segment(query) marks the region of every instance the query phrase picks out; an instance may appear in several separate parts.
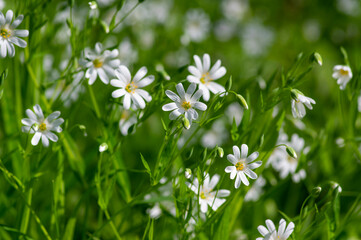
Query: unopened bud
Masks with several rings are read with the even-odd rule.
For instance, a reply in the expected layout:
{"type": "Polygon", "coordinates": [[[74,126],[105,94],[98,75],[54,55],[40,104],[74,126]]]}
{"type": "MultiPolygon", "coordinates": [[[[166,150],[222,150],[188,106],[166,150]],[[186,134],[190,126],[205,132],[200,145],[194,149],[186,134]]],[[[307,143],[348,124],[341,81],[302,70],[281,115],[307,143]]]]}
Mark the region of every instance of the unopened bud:
{"type": "Polygon", "coordinates": [[[92,1],[88,3],[91,10],[92,9],[93,10],[97,8],[98,7],[96,1],[92,1]]]}
{"type": "Polygon", "coordinates": [[[322,66],[322,62],[323,63],[321,55],[317,52],[314,52],[310,57],[310,62],[315,62],[319,65],[322,66]]]}
{"type": "Polygon", "coordinates": [[[318,186],[318,187],[313,188],[311,192],[311,195],[315,198],[317,198],[320,194],[322,190],[322,188],[318,186]]]}
{"type": "Polygon", "coordinates": [[[296,89],[292,89],[291,92],[291,96],[294,100],[298,101],[299,97],[299,95],[303,95],[304,94],[300,91],[296,89]]]}
{"type": "Polygon", "coordinates": [[[185,175],[186,179],[187,179],[191,178],[192,174],[192,170],[188,168],[186,168],[185,171],[185,175]]]}
{"type": "Polygon", "coordinates": [[[107,150],[108,148],[108,147],[107,143],[102,143],[99,147],[99,152],[103,152],[107,150]]]}
{"type": "Polygon", "coordinates": [[[288,154],[290,156],[295,159],[297,159],[297,155],[295,151],[292,147],[288,146],[286,146],[286,151],[288,154]]]}
{"type": "Polygon", "coordinates": [[[246,101],[242,95],[238,94],[236,95],[238,99],[244,108],[248,110],[248,105],[246,101]]]}
{"type": "Polygon", "coordinates": [[[184,116],[182,120],[183,127],[188,130],[190,127],[191,126],[189,120],[184,116]]]}
{"type": "Polygon", "coordinates": [[[224,154],[224,152],[223,148],[219,147],[217,147],[217,152],[219,156],[219,157],[223,158],[224,154]]]}

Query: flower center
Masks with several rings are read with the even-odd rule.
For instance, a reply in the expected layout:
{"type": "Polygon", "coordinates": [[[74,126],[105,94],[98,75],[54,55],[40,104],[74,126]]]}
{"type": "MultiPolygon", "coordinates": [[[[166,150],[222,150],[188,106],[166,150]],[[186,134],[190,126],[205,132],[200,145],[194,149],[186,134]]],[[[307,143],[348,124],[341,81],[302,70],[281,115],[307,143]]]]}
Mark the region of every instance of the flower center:
{"type": "Polygon", "coordinates": [[[200,82],[204,84],[209,82],[210,81],[214,79],[210,78],[210,76],[208,72],[204,73],[203,73],[200,79],[200,82]]]}
{"type": "Polygon", "coordinates": [[[1,29],[0,32],[0,36],[5,39],[9,38],[11,35],[11,31],[7,29],[1,29]]]}
{"type": "Polygon", "coordinates": [[[40,131],[44,131],[48,128],[47,127],[45,123],[41,123],[39,126],[40,131]]]}
{"type": "Polygon", "coordinates": [[[238,171],[242,171],[245,167],[245,164],[241,162],[237,162],[235,166],[236,166],[236,170],[238,171]]]}
{"type": "Polygon", "coordinates": [[[343,75],[348,75],[349,73],[349,71],[348,70],[340,69],[340,74],[343,75]]]}
{"type": "Polygon", "coordinates": [[[202,191],[200,194],[201,199],[206,199],[207,198],[204,192],[202,191]]]}
{"type": "Polygon", "coordinates": [[[129,83],[127,86],[126,84],[125,90],[130,93],[134,93],[135,91],[138,87],[138,86],[133,83],[135,82],[133,82],[129,83]]]}
{"type": "Polygon", "coordinates": [[[99,59],[95,59],[94,61],[93,59],[93,64],[95,68],[99,68],[103,66],[103,61],[102,61],[99,59]]]}
{"type": "Polygon", "coordinates": [[[186,110],[188,110],[192,107],[190,102],[186,101],[184,101],[181,106],[186,110]]]}

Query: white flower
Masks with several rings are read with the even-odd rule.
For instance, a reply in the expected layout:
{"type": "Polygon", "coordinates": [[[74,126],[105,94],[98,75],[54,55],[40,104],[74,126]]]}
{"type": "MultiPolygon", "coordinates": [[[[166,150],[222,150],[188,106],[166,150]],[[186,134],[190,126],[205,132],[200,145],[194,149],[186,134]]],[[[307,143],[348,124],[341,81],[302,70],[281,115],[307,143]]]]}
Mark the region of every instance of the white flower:
{"type": "Polygon", "coordinates": [[[261,56],[267,54],[269,48],[271,47],[274,40],[275,36],[273,29],[263,25],[257,20],[249,23],[243,28],[240,36],[241,40],[242,47],[245,53],[251,56],[256,56],[254,57],[261,56]]]}
{"type": "Polygon", "coordinates": [[[99,152],[103,152],[107,150],[108,150],[108,144],[104,142],[105,143],[102,143],[99,147],[99,152]]]}
{"type": "Polygon", "coordinates": [[[4,59],[7,55],[7,53],[10,57],[14,57],[15,53],[15,51],[14,44],[24,49],[27,45],[26,41],[17,37],[26,37],[30,34],[28,30],[16,30],[16,28],[20,25],[23,20],[24,16],[20,14],[12,23],[13,17],[13,12],[12,10],[8,10],[5,18],[2,12],[0,12],[0,56],[4,59]]]}
{"type": "Polygon", "coordinates": [[[201,207],[201,212],[206,213],[208,209],[208,205],[215,211],[227,200],[222,198],[222,197],[226,197],[230,195],[230,191],[225,189],[217,190],[213,191],[215,187],[219,181],[220,177],[217,173],[210,180],[209,174],[206,174],[204,179],[203,181],[203,185],[199,185],[199,182],[197,178],[193,179],[193,183],[194,184],[186,183],[189,188],[197,195],[199,195],[199,203],[201,207]]]}
{"type": "Polygon", "coordinates": [[[337,84],[340,85],[340,89],[343,90],[345,89],[347,84],[351,79],[353,75],[352,74],[351,68],[348,66],[336,65],[335,67],[334,65],[332,77],[336,79],[337,79],[337,84]]]}
{"type": "Polygon", "coordinates": [[[225,172],[230,173],[230,178],[233,179],[236,177],[235,184],[235,188],[239,188],[239,187],[242,181],[247,187],[249,184],[249,182],[246,176],[246,175],[252,179],[256,179],[257,178],[257,174],[253,171],[252,170],[261,166],[262,162],[263,161],[259,161],[253,162],[253,161],[258,158],[259,154],[258,152],[255,152],[251,154],[251,155],[247,157],[248,153],[248,147],[246,144],[242,144],[241,149],[241,153],[238,146],[233,146],[233,155],[228,153],[227,158],[234,166],[228,166],[225,168],[225,172]]]}
{"type": "Polygon", "coordinates": [[[209,91],[213,92],[215,94],[225,92],[225,88],[219,84],[214,82],[216,80],[222,77],[226,74],[226,68],[221,65],[221,61],[217,60],[215,64],[210,69],[211,63],[210,56],[207,54],[203,54],[203,64],[199,56],[195,55],[193,56],[196,66],[189,66],[188,71],[193,75],[187,75],[187,79],[189,82],[198,84],[200,89],[203,90],[203,100],[208,101],[210,96],[209,91]]]}
{"type": "Polygon", "coordinates": [[[206,148],[213,148],[218,145],[219,146],[220,146],[227,140],[228,136],[228,132],[222,119],[217,119],[212,125],[211,129],[209,130],[202,136],[201,141],[201,145],[206,148]]]}
{"type": "Polygon", "coordinates": [[[115,74],[118,79],[113,79],[110,84],[115,87],[121,88],[112,92],[112,98],[118,98],[124,96],[123,101],[123,105],[125,109],[130,109],[132,102],[134,103],[136,108],[144,109],[146,105],[145,101],[150,102],[152,98],[149,93],[141,88],[150,85],[154,80],[154,76],[152,75],[145,77],[147,73],[147,67],[141,67],[132,79],[131,74],[127,67],[122,65],[117,69],[115,70],[115,74]]]}
{"type": "Polygon", "coordinates": [[[185,34],[191,41],[196,42],[200,42],[206,39],[208,35],[210,28],[210,22],[209,17],[203,10],[199,9],[190,9],[186,14],[186,16],[184,28],[185,34]]]}
{"type": "Polygon", "coordinates": [[[117,49],[111,50],[113,51],[107,50],[103,51],[103,47],[102,44],[98,42],[95,46],[95,51],[88,49],[88,48],[84,50],[85,63],[84,64],[87,69],[85,75],[86,78],[89,79],[89,85],[92,85],[94,83],[98,76],[103,83],[108,84],[109,80],[108,74],[110,76],[114,76],[114,69],[120,65],[120,61],[121,60],[117,59],[119,53],[117,49]]]}
{"type": "Polygon", "coordinates": [[[58,142],[58,137],[52,132],[56,132],[60,133],[62,130],[60,126],[65,120],[61,118],[57,118],[61,115],[60,111],[56,111],[51,114],[45,119],[41,108],[38,104],[33,107],[34,111],[27,109],[26,114],[29,118],[23,118],[21,121],[25,126],[22,127],[22,131],[26,133],[31,133],[31,134],[35,133],[30,143],[34,146],[38,144],[41,137],[42,143],[45,147],[49,147],[49,139],[54,142],[58,142]]]}
{"type": "Polygon", "coordinates": [[[128,135],[128,131],[130,127],[137,123],[137,118],[136,114],[135,114],[129,110],[124,109],[122,112],[119,123],[119,128],[123,136],[124,134],[124,136],[128,135]]]}
{"type": "Polygon", "coordinates": [[[266,184],[266,180],[261,176],[259,176],[257,180],[256,180],[252,186],[248,191],[245,196],[244,201],[257,201],[263,193],[263,189],[262,189],[265,185],[266,184]]]}
{"type": "MultiPolygon", "coordinates": [[[[280,173],[280,178],[283,179],[287,177],[290,173],[292,176],[292,180],[297,183],[306,177],[306,172],[304,169],[300,169],[297,173],[296,171],[298,164],[298,160],[292,157],[287,153],[285,149],[277,148],[272,154],[268,162],[272,165],[274,169],[280,173]]],[[[296,134],[292,134],[291,141],[287,141],[288,137],[286,134],[281,134],[278,141],[278,144],[285,144],[291,147],[295,150],[297,156],[301,156],[302,152],[306,154],[309,150],[309,147],[305,148],[305,141],[296,134]]]]}
{"type": "Polygon", "coordinates": [[[295,97],[296,98],[292,99],[291,104],[293,117],[298,118],[303,118],[306,114],[306,110],[304,105],[306,105],[308,109],[310,109],[312,110],[313,108],[311,104],[316,104],[315,100],[314,100],[311,98],[304,96],[300,91],[296,90],[295,91],[295,97]]]}
{"type": "Polygon", "coordinates": [[[295,226],[293,222],[290,222],[286,229],[286,221],[283,219],[280,220],[279,225],[278,231],[277,231],[273,222],[269,219],[265,221],[267,228],[262,225],[258,226],[258,230],[263,237],[260,237],[255,240],[286,240],[291,235],[294,230],[295,226]]]}
{"type": "Polygon", "coordinates": [[[196,120],[198,117],[198,112],[194,109],[198,109],[204,112],[207,108],[206,104],[202,103],[198,101],[202,94],[202,90],[200,89],[195,92],[196,88],[196,84],[192,83],[188,88],[186,93],[183,86],[180,82],[176,87],[179,96],[170,90],[166,90],[166,95],[174,102],[166,104],[162,107],[163,111],[173,111],[169,115],[170,120],[174,120],[183,113],[188,120],[190,125],[192,124],[192,120],[196,120]]]}

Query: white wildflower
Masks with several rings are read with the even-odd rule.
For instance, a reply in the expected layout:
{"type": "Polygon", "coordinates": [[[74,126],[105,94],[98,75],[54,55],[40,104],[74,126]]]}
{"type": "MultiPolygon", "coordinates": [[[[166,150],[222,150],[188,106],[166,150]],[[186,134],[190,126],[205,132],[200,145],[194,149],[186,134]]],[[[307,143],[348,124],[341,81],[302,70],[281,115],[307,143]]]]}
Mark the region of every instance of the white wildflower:
{"type": "Polygon", "coordinates": [[[283,219],[280,220],[279,225],[278,232],[272,220],[268,219],[265,221],[267,228],[265,226],[261,225],[257,228],[260,233],[263,237],[260,237],[255,240],[287,240],[294,230],[295,226],[293,222],[290,222],[286,229],[286,221],[283,219]]]}
{"type": "Polygon", "coordinates": [[[12,23],[13,17],[13,11],[9,9],[6,13],[5,17],[1,11],[0,14],[0,57],[5,58],[8,54],[10,57],[14,57],[15,53],[15,51],[14,44],[22,48],[24,48],[27,46],[27,42],[22,39],[18,38],[21,37],[26,37],[30,34],[28,30],[17,30],[16,28],[22,23],[24,16],[20,14],[12,23]]]}
{"type": "Polygon", "coordinates": [[[33,107],[34,111],[27,109],[26,114],[29,118],[23,118],[21,121],[25,126],[22,127],[22,131],[26,133],[34,134],[31,141],[32,146],[36,146],[39,142],[41,138],[42,143],[45,147],[49,147],[49,140],[57,142],[59,137],[52,132],[56,132],[60,133],[63,129],[59,126],[65,121],[61,118],[57,118],[61,115],[60,111],[56,111],[51,114],[45,119],[42,109],[38,104],[33,107]]]}
{"type": "Polygon", "coordinates": [[[347,83],[351,80],[353,75],[352,74],[351,68],[348,66],[336,65],[335,67],[334,65],[332,77],[336,79],[337,79],[337,84],[340,85],[340,89],[343,90],[346,88],[347,83]]]}
{"type": "Polygon", "coordinates": [[[190,9],[186,14],[185,24],[184,28],[185,34],[191,41],[196,42],[200,42],[206,39],[209,33],[210,27],[210,21],[209,17],[203,10],[199,9],[190,9]]]}
{"type": "Polygon", "coordinates": [[[305,106],[309,109],[312,110],[313,108],[311,104],[316,104],[315,100],[314,100],[311,98],[304,96],[300,91],[293,89],[292,92],[294,95],[293,99],[291,101],[291,105],[293,117],[298,118],[302,118],[306,115],[306,111],[305,106]]]}
{"type": "Polygon", "coordinates": [[[218,182],[219,182],[220,176],[216,174],[210,179],[209,175],[207,174],[204,179],[203,181],[203,185],[200,185],[198,180],[196,177],[193,181],[193,184],[187,183],[186,183],[189,188],[197,195],[199,195],[199,203],[201,208],[201,212],[206,213],[208,209],[208,205],[209,206],[215,211],[227,200],[222,198],[230,195],[230,191],[225,189],[217,190],[213,191],[215,188],[218,182]]]}
{"type": "Polygon", "coordinates": [[[230,178],[232,179],[236,178],[235,183],[235,188],[239,188],[242,181],[246,186],[250,185],[246,175],[252,179],[257,179],[257,174],[252,170],[261,166],[262,161],[258,161],[254,162],[253,161],[258,158],[259,154],[257,151],[248,156],[248,147],[245,143],[241,145],[241,152],[238,146],[233,146],[233,154],[228,154],[227,159],[234,165],[225,167],[225,172],[230,173],[230,178]]]}
{"type": "Polygon", "coordinates": [[[111,50],[113,51],[107,50],[103,51],[103,47],[101,43],[96,43],[95,47],[95,51],[88,49],[88,48],[84,50],[85,60],[84,64],[87,69],[85,75],[86,78],[89,79],[89,85],[92,85],[94,83],[98,76],[103,83],[108,84],[109,82],[109,76],[114,76],[114,69],[120,65],[120,61],[121,60],[117,59],[119,53],[117,49],[111,50]]]}
{"type": "Polygon", "coordinates": [[[152,99],[151,95],[146,91],[140,88],[150,85],[154,80],[154,76],[152,75],[145,77],[147,73],[147,67],[141,67],[132,79],[131,74],[127,67],[122,65],[117,69],[115,70],[115,74],[118,79],[111,80],[111,85],[115,87],[120,88],[112,92],[112,98],[118,98],[124,96],[123,101],[123,105],[125,109],[130,109],[132,102],[134,103],[136,108],[144,109],[146,105],[145,101],[150,102],[152,99]]]}
{"type": "Polygon", "coordinates": [[[221,61],[218,59],[211,69],[211,62],[209,54],[203,54],[203,64],[199,56],[195,55],[193,56],[196,66],[189,66],[188,71],[193,75],[187,75],[187,79],[189,82],[198,84],[200,89],[203,91],[203,100],[208,101],[210,97],[209,90],[215,94],[221,93],[225,92],[225,88],[220,84],[213,82],[222,77],[226,74],[226,68],[221,65],[221,61]]]}

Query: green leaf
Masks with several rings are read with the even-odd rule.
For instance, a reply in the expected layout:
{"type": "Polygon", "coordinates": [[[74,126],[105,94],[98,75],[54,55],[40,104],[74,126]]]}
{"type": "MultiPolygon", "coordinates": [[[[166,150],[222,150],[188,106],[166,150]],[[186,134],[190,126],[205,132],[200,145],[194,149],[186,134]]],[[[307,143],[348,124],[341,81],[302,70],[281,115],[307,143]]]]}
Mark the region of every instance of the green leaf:
{"type": "Polygon", "coordinates": [[[142,154],[140,152],[141,159],[143,164],[147,171],[147,172],[150,176],[151,177],[152,177],[151,170],[147,162],[144,158],[142,154]]]}

